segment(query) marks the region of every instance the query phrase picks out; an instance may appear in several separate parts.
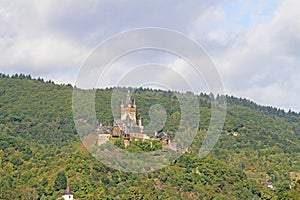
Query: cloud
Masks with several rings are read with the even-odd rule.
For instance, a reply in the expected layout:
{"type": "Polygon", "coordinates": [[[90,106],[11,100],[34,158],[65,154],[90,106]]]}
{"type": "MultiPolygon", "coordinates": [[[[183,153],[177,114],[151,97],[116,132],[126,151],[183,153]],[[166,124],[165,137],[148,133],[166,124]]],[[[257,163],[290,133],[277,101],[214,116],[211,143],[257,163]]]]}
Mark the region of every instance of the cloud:
{"type": "MultiPolygon", "coordinates": [[[[196,23],[203,23],[199,27],[207,26],[207,23],[213,22],[211,26],[216,26],[216,28],[209,28],[202,31],[203,37],[199,37],[199,41],[203,43],[215,62],[222,75],[227,91],[232,94],[245,97],[250,98],[263,104],[275,106],[288,109],[292,108],[298,111],[300,110],[300,106],[297,100],[300,99],[299,87],[300,83],[296,81],[297,77],[300,73],[299,65],[300,61],[299,55],[300,51],[300,25],[299,21],[300,13],[298,12],[300,8],[300,4],[294,1],[288,0],[278,5],[278,9],[274,11],[272,16],[260,15],[265,12],[263,8],[257,9],[246,8],[253,10],[252,16],[248,26],[244,27],[243,21],[235,26],[235,20],[243,17],[239,15],[235,16],[228,14],[222,6],[211,11],[212,21],[207,22],[203,20],[203,16],[197,19],[196,23]],[[234,21],[227,21],[229,17],[234,21]],[[225,15],[217,13],[226,13],[225,15]]],[[[194,34],[195,30],[190,34],[194,34]]]]}
{"type": "Polygon", "coordinates": [[[81,62],[84,57],[85,53],[84,49],[77,44],[62,38],[48,36],[36,38],[25,38],[21,36],[17,36],[14,40],[10,45],[11,39],[6,38],[1,40],[1,47],[5,47],[0,49],[0,58],[3,62],[2,61],[2,65],[10,67],[15,67],[18,69],[22,69],[24,64],[32,70],[37,70],[42,71],[55,70],[56,68],[76,66],[81,62]]]}
{"type": "MultiPolygon", "coordinates": [[[[53,75],[52,79],[61,80],[67,73],[71,73],[71,69],[77,72],[81,63],[84,59],[95,46],[112,35],[131,28],[154,26],[172,28],[178,30],[184,31],[187,23],[196,16],[199,12],[219,1],[212,1],[208,3],[207,1],[198,2],[192,1],[181,2],[167,1],[115,1],[102,0],[72,1],[68,0],[64,1],[46,0],[42,2],[37,0],[26,2],[9,0],[11,1],[1,1],[0,6],[0,56],[1,60],[0,69],[2,72],[15,73],[23,72],[43,76],[53,75]],[[58,72],[62,73],[60,78],[58,72]]],[[[67,80],[73,80],[72,74],[67,80]]]]}
{"type": "MultiPolygon", "coordinates": [[[[74,82],[81,63],[98,43],[117,33],[134,28],[145,27],[163,27],[177,30],[190,36],[205,48],[215,63],[223,78],[226,90],[231,94],[250,98],[263,104],[293,109],[299,111],[300,88],[299,77],[300,28],[299,17],[300,4],[294,0],[276,1],[269,0],[250,3],[239,0],[230,2],[221,0],[205,1],[196,1],[192,0],[182,1],[117,1],[101,0],[73,1],[69,0],[63,1],[48,0],[42,1],[35,0],[28,2],[10,0],[0,2],[0,71],[6,73],[29,73],[35,76],[40,76],[60,82],[74,82]]],[[[171,58],[165,55],[157,56],[145,53],[129,58],[114,68],[111,73],[119,76],[109,79],[112,83],[133,67],[140,64],[156,61],[168,65],[181,72],[188,67],[177,58],[171,58]]],[[[194,80],[190,82],[197,84],[194,80]]]]}
{"type": "Polygon", "coordinates": [[[69,70],[75,66],[79,66],[85,56],[87,55],[88,49],[85,45],[66,37],[55,30],[48,27],[47,21],[50,16],[49,12],[53,7],[50,6],[49,11],[47,6],[51,1],[46,1],[42,3],[40,1],[24,2],[1,1],[0,18],[0,55],[1,63],[0,67],[1,71],[12,73],[18,72],[29,73],[34,75],[45,76],[48,74],[55,74],[55,71],[61,71],[62,69],[69,70]]]}

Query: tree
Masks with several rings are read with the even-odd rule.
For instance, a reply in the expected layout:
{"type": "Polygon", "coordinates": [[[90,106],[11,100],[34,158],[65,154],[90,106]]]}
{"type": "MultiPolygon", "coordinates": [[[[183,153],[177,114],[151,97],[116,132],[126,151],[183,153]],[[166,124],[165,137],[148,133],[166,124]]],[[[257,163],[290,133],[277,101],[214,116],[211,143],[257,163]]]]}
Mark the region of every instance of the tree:
{"type": "Polygon", "coordinates": [[[28,188],[24,189],[21,193],[21,199],[24,200],[34,200],[38,199],[38,194],[35,188],[28,188]]]}
{"type": "Polygon", "coordinates": [[[62,172],[58,172],[57,176],[54,183],[54,187],[55,191],[60,191],[58,190],[65,189],[67,186],[67,179],[65,173],[66,172],[60,171],[62,172]]]}
{"type": "Polygon", "coordinates": [[[45,177],[44,177],[41,182],[41,185],[44,187],[48,186],[48,179],[45,177]]]}

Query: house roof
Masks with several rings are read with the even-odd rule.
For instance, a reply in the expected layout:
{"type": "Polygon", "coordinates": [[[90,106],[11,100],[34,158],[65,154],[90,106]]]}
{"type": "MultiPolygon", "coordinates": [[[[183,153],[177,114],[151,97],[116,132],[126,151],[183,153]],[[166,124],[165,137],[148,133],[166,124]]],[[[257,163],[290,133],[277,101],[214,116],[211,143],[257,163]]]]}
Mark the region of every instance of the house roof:
{"type": "Polygon", "coordinates": [[[131,126],[133,127],[129,127],[129,132],[138,133],[142,133],[142,131],[140,127],[136,126],[131,126]]]}
{"type": "Polygon", "coordinates": [[[99,129],[98,133],[101,134],[111,134],[112,132],[112,128],[111,127],[103,126],[101,127],[99,127],[99,129]]]}
{"type": "Polygon", "coordinates": [[[264,185],[269,186],[273,185],[272,184],[272,182],[265,182],[264,185]]]}

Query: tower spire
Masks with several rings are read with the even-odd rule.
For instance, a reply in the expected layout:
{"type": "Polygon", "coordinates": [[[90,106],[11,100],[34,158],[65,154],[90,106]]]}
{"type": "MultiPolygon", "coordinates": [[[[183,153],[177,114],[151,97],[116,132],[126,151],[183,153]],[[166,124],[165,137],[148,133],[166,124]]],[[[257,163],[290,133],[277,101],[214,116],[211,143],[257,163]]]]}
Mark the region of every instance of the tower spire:
{"type": "Polygon", "coordinates": [[[127,95],[127,96],[124,103],[125,106],[128,106],[128,104],[131,104],[130,93],[129,89],[127,95]]]}
{"type": "Polygon", "coordinates": [[[73,200],[73,195],[70,190],[70,188],[67,184],[67,187],[63,194],[62,193],[62,198],[65,200],[73,200]]]}

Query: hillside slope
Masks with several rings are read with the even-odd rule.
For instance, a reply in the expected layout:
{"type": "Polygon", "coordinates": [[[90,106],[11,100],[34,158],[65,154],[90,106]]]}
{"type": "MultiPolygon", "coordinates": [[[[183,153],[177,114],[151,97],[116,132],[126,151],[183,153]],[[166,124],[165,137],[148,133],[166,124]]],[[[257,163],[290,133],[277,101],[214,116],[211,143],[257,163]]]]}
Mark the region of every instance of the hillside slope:
{"type": "MultiPolygon", "coordinates": [[[[20,75],[12,77],[1,75],[0,84],[0,199],[55,199],[60,196],[63,188],[59,188],[55,182],[58,172],[63,171],[74,194],[77,199],[227,199],[271,199],[272,197],[282,199],[299,199],[299,181],[291,181],[290,172],[300,173],[300,115],[293,112],[286,113],[281,110],[269,107],[262,107],[247,100],[231,97],[227,97],[228,104],[226,122],[220,138],[214,149],[207,158],[203,159],[198,158],[197,153],[209,123],[211,96],[202,94],[198,97],[201,108],[201,115],[199,123],[199,132],[190,149],[190,153],[186,154],[171,165],[161,170],[145,174],[139,174],[125,173],[108,168],[95,159],[81,146],[81,142],[75,131],[72,113],[72,85],[59,85],[41,80],[33,80],[28,76],[20,75]],[[270,180],[277,189],[273,192],[260,183],[270,180]]],[[[171,134],[177,129],[180,112],[179,104],[172,92],[144,89],[138,88],[132,96],[136,99],[138,116],[142,116],[146,126],[150,121],[148,111],[153,102],[161,104],[167,110],[167,121],[163,129],[171,134]]],[[[99,121],[110,124],[113,120],[110,109],[111,89],[105,89],[96,91],[96,110],[99,121]]]]}

